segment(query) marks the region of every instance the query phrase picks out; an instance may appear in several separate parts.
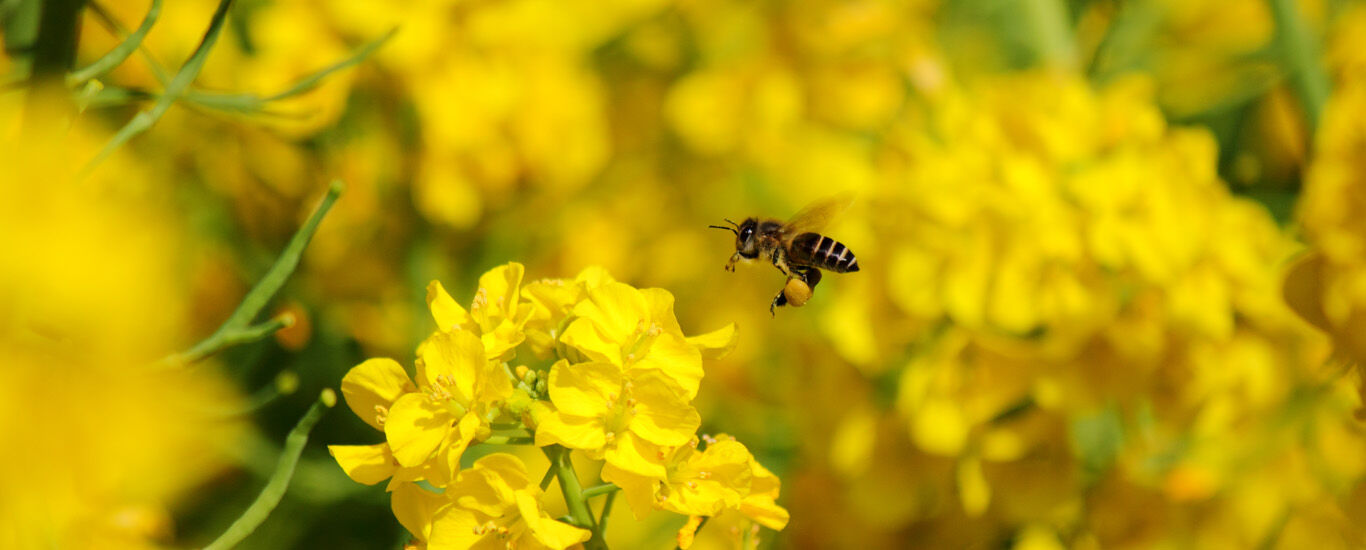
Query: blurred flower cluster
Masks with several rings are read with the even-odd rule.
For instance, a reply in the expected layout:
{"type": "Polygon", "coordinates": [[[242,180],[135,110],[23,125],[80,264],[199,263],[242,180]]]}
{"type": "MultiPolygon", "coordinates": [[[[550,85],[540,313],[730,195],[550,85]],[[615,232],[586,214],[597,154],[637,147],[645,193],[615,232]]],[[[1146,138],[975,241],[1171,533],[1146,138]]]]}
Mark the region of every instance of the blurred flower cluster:
{"type": "MultiPolygon", "coordinates": [[[[690,403],[700,389],[703,355],[716,357],[734,346],[734,325],[694,337],[685,337],[673,312],[673,295],[659,288],[641,290],[616,281],[600,269],[587,270],[574,280],[544,279],[523,286],[524,266],[513,262],[486,272],[468,310],[460,305],[434,280],[428,288],[427,302],[438,329],[418,347],[416,385],[393,359],[370,359],[353,368],[341,382],[349,408],[385,435],[386,442],[368,446],[331,445],[330,451],[352,480],[371,485],[390,478],[394,514],[414,536],[420,548],[471,548],[503,542],[512,547],[563,549],[580,542],[599,548],[613,500],[609,497],[595,520],[567,453],[571,448],[602,462],[603,492],[621,490],[638,520],[655,508],[704,519],[733,510],[775,530],[784,528],[789,514],[777,504],[779,481],[731,436],[702,436],[706,448],[698,450],[701,418],[690,403]],[[555,463],[539,487],[531,483],[523,460],[512,454],[491,453],[462,470],[461,459],[467,448],[483,443],[507,445],[521,443],[542,447],[555,463]],[[540,493],[557,477],[574,525],[551,519],[539,502],[540,493]],[[516,360],[516,351],[522,343],[545,365],[516,360]],[[417,480],[440,492],[418,489],[417,480]]],[[[679,533],[680,546],[689,546],[701,519],[679,533]]]]}

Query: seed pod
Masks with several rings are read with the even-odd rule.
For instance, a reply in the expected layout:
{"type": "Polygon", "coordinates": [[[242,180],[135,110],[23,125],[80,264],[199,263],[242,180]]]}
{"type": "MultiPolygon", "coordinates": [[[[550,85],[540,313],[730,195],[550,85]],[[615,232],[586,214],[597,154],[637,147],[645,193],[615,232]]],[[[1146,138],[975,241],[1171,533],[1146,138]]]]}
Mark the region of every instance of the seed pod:
{"type": "Polygon", "coordinates": [[[811,288],[802,280],[794,278],[788,281],[783,290],[784,295],[789,305],[796,307],[801,307],[808,301],[812,294],[811,288]]]}

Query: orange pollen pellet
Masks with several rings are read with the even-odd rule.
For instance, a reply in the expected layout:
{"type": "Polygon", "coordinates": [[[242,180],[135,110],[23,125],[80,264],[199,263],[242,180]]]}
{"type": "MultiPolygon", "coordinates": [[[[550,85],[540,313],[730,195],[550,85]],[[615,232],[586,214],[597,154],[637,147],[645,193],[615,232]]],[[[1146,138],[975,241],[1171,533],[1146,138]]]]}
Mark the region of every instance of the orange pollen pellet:
{"type": "Polygon", "coordinates": [[[663,460],[666,456],[665,452],[661,450],[657,452],[657,457],[659,460],[663,460]]]}

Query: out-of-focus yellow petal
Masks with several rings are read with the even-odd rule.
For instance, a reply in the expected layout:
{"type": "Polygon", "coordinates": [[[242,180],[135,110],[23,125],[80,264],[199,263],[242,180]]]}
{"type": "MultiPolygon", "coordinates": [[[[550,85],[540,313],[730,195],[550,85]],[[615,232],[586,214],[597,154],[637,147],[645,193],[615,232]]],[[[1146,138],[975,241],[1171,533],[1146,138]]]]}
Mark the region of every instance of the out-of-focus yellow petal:
{"type": "Polygon", "coordinates": [[[956,474],[959,498],[966,515],[970,517],[978,517],[986,511],[991,499],[991,488],[986,479],[982,469],[981,461],[975,457],[967,457],[960,461],[957,467],[956,474]]]}
{"type": "Polygon", "coordinates": [[[385,435],[395,459],[403,466],[415,466],[425,462],[445,439],[451,427],[451,417],[445,408],[431,401],[423,394],[411,393],[405,395],[395,402],[385,423],[385,435]]]}
{"type": "Polygon", "coordinates": [[[1322,286],[1324,257],[1319,253],[1311,253],[1298,258],[1290,267],[1286,273],[1282,288],[1283,296],[1293,311],[1307,322],[1324,331],[1333,331],[1323,308],[1323,290],[1322,286]]]}
{"type": "Polygon", "coordinates": [[[610,363],[596,362],[570,364],[564,360],[560,360],[550,370],[549,388],[550,398],[558,410],[565,414],[586,417],[600,417],[608,413],[608,402],[621,396],[623,379],[620,368],[610,363]]]}
{"type": "Polygon", "coordinates": [[[687,343],[697,348],[705,359],[719,359],[730,353],[738,341],[738,330],[735,322],[724,327],[706,333],[686,338],[687,343]]]}
{"type": "Polygon", "coordinates": [[[379,422],[381,408],[388,409],[402,394],[418,390],[400,364],[391,359],[383,358],[369,359],[354,367],[344,376],[341,386],[342,392],[348,407],[365,422],[378,430],[383,430],[383,425],[379,422]]]}
{"type": "Polygon", "coordinates": [[[590,450],[602,448],[605,443],[605,435],[603,421],[598,418],[582,417],[562,414],[558,412],[552,412],[541,417],[540,422],[536,429],[535,444],[539,446],[558,444],[572,448],[590,450]]]}
{"type": "Polygon", "coordinates": [[[441,388],[451,393],[458,403],[468,405],[474,397],[474,384],[479,372],[486,368],[484,346],[478,337],[467,331],[439,332],[432,335],[419,346],[418,354],[424,366],[422,374],[427,388],[441,388]]]}
{"type": "Polygon", "coordinates": [[[473,321],[467,311],[450,296],[439,281],[433,279],[427,287],[427,304],[440,331],[451,331],[461,327],[469,326],[473,321]]]}
{"type": "Polygon", "coordinates": [[[367,485],[373,485],[392,476],[397,468],[396,464],[387,443],[371,445],[334,445],[328,446],[329,452],[352,480],[367,485]]]}

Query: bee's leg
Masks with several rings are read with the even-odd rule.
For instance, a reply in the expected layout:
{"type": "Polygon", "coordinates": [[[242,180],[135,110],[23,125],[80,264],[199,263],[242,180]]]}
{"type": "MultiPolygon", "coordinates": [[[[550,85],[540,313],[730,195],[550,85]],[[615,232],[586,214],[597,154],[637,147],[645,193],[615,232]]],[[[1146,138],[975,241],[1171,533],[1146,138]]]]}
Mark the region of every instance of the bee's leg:
{"type": "Polygon", "coordinates": [[[736,270],[735,265],[741,258],[739,252],[737,252],[731,256],[728,262],[724,267],[725,271],[733,272],[736,270]]]}
{"type": "Polygon", "coordinates": [[[774,298],[771,304],[770,309],[771,316],[776,316],[775,308],[785,306],[788,302],[788,301],[785,295],[786,281],[785,282],[784,287],[780,289],[774,298]]]}
{"type": "Polygon", "coordinates": [[[790,278],[793,278],[798,276],[788,264],[786,257],[786,254],[783,248],[777,246],[774,250],[771,256],[771,260],[774,266],[782,273],[790,278]]]}
{"type": "Polygon", "coordinates": [[[816,286],[820,281],[822,277],[821,271],[815,267],[804,267],[801,273],[803,280],[813,292],[816,286]]]}

